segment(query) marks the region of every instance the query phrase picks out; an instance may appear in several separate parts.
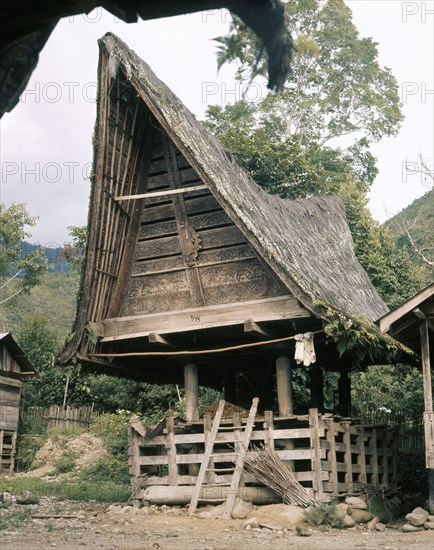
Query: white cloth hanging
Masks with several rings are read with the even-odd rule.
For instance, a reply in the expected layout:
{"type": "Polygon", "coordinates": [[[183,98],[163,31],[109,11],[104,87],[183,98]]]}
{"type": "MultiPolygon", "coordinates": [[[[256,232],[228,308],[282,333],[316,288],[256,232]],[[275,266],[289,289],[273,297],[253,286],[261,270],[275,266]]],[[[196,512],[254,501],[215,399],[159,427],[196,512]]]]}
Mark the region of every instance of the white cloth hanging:
{"type": "Polygon", "coordinates": [[[295,337],[296,344],[295,349],[295,360],[297,364],[303,363],[304,366],[308,366],[316,362],[316,356],[314,348],[313,333],[311,332],[301,334],[297,334],[295,337]]]}

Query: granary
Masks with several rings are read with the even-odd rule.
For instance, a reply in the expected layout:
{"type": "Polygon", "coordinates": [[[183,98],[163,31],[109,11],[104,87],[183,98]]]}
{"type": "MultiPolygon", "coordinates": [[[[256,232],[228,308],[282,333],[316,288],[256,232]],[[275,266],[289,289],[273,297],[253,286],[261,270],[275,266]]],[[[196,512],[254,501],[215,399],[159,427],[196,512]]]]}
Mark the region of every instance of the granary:
{"type": "Polygon", "coordinates": [[[315,492],[347,490],[357,481],[389,484],[395,467],[391,435],[387,430],[370,432],[351,425],[349,374],[353,359],[349,353],[340,357],[335,344],[327,341],[324,332],[325,310],[332,311],[343,319],[363,317],[371,323],[389,311],[356,258],[342,202],[336,196],[290,201],[268,194],[256,184],[139,57],[111,33],[100,39],[99,85],[87,250],[84,262],[76,320],[71,337],[61,353],[60,362],[66,364],[74,357],[87,368],[133,379],[159,383],[185,383],[186,422],[172,418],[156,427],[151,435],[138,428],[131,466],[132,475],[139,477],[147,465],[168,465],[170,485],[193,483],[182,469],[204,461],[199,451],[211,422],[198,416],[197,385],[223,389],[226,401],[248,409],[253,398],[258,397],[262,429],[255,424],[252,439],[276,441],[282,459],[300,460],[299,478],[317,487],[315,492]],[[293,411],[291,369],[309,368],[311,396],[310,411],[293,411]],[[336,412],[348,419],[340,425],[335,422],[333,414],[323,415],[323,375],[326,370],[339,372],[336,412]],[[297,343],[306,352],[300,366],[293,360],[297,343]],[[298,430],[299,441],[286,441],[289,429],[298,430]],[[176,437],[167,448],[164,437],[176,437]]]}
{"type": "Polygon", "coordinates": [[[22,382],[25,378],[36,374],[32,366],[24,353],[9,332],[0,333],[0,471],[13,471],[18,427],[20,406],[22,393],[22,382]]]}

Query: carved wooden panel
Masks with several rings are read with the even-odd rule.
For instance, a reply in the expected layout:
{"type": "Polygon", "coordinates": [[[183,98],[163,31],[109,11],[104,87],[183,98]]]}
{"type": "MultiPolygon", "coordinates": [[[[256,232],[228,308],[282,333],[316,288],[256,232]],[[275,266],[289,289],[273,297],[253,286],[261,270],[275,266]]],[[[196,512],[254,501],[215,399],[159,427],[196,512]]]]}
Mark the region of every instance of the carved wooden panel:
{"type": "Polygon", "coordinates": [[[249,260],[242,261],[200,269],[200,275],[207,305],[221,304],[239,301],[245,301],[277,296],[284,294],[284,290],[280,284],[269,274],[268,270],[263,267],[257,258],[249,260]]]}
{"type": "MultiPolygon", "coordinates": [[[[135,315],[168,311],[177,311],[188,308],[247,301],[286,295],[286,291],[271,271],[260,260],[241,232],[209,191],[205,189],[191,192],[145,198],[129,288],[123,310],[123,315],[135,315]]],[[[148,180],[148,191],[156,192],[183,188],[201,183],[196,172],[191,168],[186,160],[167,138],[162,135],[154,145],[148,180]]]]}
{"type": "Polygon", "coordinates": [[[190,291],[185,271],[178,271],[180,272],[152,275],[143,277],[131,278],[128,297],[124,305],[123,315],[129,316],[144,313],[149,313],[169,311],[188,308],[192,306],[190,291]]]}

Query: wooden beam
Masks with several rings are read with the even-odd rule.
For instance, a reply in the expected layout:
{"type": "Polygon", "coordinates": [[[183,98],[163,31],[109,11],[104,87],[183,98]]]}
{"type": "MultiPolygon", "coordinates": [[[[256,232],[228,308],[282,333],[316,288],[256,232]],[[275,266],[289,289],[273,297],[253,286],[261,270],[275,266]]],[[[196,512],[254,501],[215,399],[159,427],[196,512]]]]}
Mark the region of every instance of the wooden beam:
{"type": "Polygon", "coordinates": [[[157,344],[164,346],[173,348],[174,346],[165,338],[156,332],[150,332],[148,335],[148,339],[150,343],[157,344]]]}
{"type": "Polygon", "coordinates": [[[275,337],[268,331],[259,326],[252,318],[244,320],[244,332],[255,336],[261,338],[266,338],[271,339],[275,337]]]}
{"type": "Polygon", "coordinates": [[[434,289],[434,283],[433,283],[405,302],[390,312],[385,315],[378,321],[380,330],[383,333],[387,332],[392,324],[399,319],[404,315],[420,305],[424,301],[433,295],[434,289]]]}
{"type": "Polygon", "coordinates": [[[158,191],[139,194],[122,196],[118,196],[114,197],[114,201],[131,200],[158,197],[173,195],[196,191],[209,189],[203,184],[194,186],[177,189],[173,189],[162,191],[158,191]]]}
{"type": "Polygon", "coordinates": [[[430,359],[429,340],[428,327],[426,319],[421,319],[420,324],[421,353],[424,393],[424,404],[425,412],[433,412],[432,392],[431,371],[430,359]]]}
{"type": "Polygon", "coordinates": [[[103,342],[148,336],[151,331],[161,334],[175,333],[224,326],[243,324],[246,319],[254,315],[256,322],[311,317],[310,312],[303,308],[296,299],[288,296],[282,296],[274,298],[249,301],[238,303],[226,304],[197,308],[191,308],[180,311],[114,318],[101,321],[104,335],[103,342]]]}

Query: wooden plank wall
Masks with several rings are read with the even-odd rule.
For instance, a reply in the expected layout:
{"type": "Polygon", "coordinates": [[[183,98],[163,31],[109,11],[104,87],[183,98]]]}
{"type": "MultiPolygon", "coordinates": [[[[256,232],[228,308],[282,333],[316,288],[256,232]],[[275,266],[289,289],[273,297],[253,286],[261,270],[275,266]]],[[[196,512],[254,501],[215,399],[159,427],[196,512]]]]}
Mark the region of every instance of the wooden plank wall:
{"type": "MultiPolygon", "coordinates": [[[[393,488],[397,476],[397,438],[384,426],[360,426],[351,424],[350,420],[337,420],[330,415],[321,416],[316,409],[311,409],[309,415],[284,418],[274,417],[271,411],[266,412],[265,417],[256,421],[251,440],[254,446],[266,442],[272,445],[282,460],[292,464],[296,478],[319,499],[324,498],[324,493],[335,495],[343,493],[359,493],[358,482],[393,488]],[[293,449],[284,449],[290,441],[293,449]]],[[[211,424],[211,418],[205,416],[203,422],[174,424],[170,416],[166,420],[166,428],[153,437],[142,436],[130,427],[129,460],[130,474],[134,486],[141,480],[144,486],[159,485],[194,485],[197,477],[188,475],[187,465],[202,463],[205,444],[211,424]]],[[[214,462],[215,468],[223,467],[236,459],[234,447],[238,438],[237,429],[239,418],[222,422],[235,428],[219,434],[216,440],[214,462]]],[[[207,482],[226,484],[230,483],[230,475],[219,475],[217,470],[207,482]]],[[[250,475],[244,474],[244,484],[256,483],[250,475]]]]}

